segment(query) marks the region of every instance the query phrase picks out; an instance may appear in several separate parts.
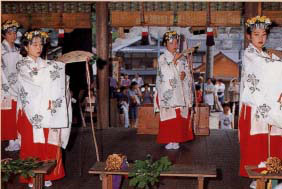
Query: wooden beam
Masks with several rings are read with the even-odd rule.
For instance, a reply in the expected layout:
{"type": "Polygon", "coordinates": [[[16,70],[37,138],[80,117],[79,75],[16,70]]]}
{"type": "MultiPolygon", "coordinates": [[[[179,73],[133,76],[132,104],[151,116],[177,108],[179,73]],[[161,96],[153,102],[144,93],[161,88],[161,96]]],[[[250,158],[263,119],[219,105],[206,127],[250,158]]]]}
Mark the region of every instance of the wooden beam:
{"type": "Polygon", "coordinates": [[[109,126],[109,83],[108,79],[109,75],[109,65],[108,61],[109,57],[109,40],[108,33],[109,35],[108,24],[108,3],[106,2],[97,2],[96,5],[96,41],[97,55],[103,60],[107,62],[107,63],[102,69],[98,69],[98,118],[98,127],[101,128],[108,128],[109,126]]]}

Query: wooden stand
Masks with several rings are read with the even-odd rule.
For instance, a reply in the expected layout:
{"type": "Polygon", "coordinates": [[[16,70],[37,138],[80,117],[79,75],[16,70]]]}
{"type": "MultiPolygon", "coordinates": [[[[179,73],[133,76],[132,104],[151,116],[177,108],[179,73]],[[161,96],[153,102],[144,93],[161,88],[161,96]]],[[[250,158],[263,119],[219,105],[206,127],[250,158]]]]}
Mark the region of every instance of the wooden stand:
{"type": "Polygon", "coordinates": [[[200,106],[195,108],[195,112],[193,122],[194,131],[195,135],[208,135],[210,134],[209,125],[209,107],[204,105],[200,105],[200,106]]]}
{"type": "Polygon", "coordinates": [[[49,173],[54,169],[56,165],[56,161],[52,161],[45,163],[40,167],[34,170],[31,170],[34,172],[35,176],[33,179],[33,189],[43,189],[44,183],[44,175],[49,173]]]}
{"type": "Polygon", "coordinates": [[[138,112],[138,126],[137,133],[140,134],[150,134],[157,135],[159,130],[159,119],[160,121],[159,114],[154,114],[154,109],[153,104],[147,104],[139,107],[138,112]]]}
{"type": "Polygon", "coordinates": [[[269,179],[276,179],[281,180],[282,178],[282,173],[276,174],[270,174],[264,175],[259,173],[255,171],[252,170],[258,167],[256,166],[246,165],[245,168],[249,178],[256,179],[257,183],[257,185],[256,189],[265,189],[266,185],[266,181],[269,179]]]}
{"type": "MultiPolygon", "coordinates": [[[[216,176],[216,168],[215,166],[193,165],[187,166],[189,165],[177,164],[176,164],[171,167],[170,171],[163,172],[159,175],[161,176],[170,177],[196,177],[198,180],[198,189],[204,189],[204,179],[207,178],[215,178],[216,176]]],[[[94,166],[89,170],[89,174],[97,174],[101,176],[102,178],[102,189],[112,189],[112,175],[128,175],[132,168],[132,164],[130,164],[128,168],[124,170],[112,171],[106,171],[105,169],[106,165],[105,162],[98,162],[94,164],[94,166]]]]}

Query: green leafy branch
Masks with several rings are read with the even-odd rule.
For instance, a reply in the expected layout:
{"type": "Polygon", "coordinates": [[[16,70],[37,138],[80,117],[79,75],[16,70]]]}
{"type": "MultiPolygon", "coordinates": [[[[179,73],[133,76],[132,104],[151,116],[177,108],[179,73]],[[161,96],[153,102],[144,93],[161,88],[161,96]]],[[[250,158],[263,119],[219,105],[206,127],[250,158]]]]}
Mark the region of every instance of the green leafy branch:
{"type": "Polygon", "coordinates": [[[15,160],[11,159],[7,158],[9,159],[5,159],[1,160],[1,170],[2,180],[3,182],[7,182],[12,174],[13,175],[19,174],[26,178],[35,176],[33,175],[35,174],[31,171],[41,166],[44,163],[42,162],[41,162],[37,159],[32,158],[28,158],[24,160],[18,159],[15,160]]]}
{"type": "Polygon", "coordinates": [[[129,175],[130,178],[129,185],[132,186],[139,188],[145,188],[147,189],[155,185],[159,182],[159,177],[161,173],[161,172],[169,170],[172,164],[168,158],[169,157],[164,157],[154,162],[153,163],[152,156],[148,154],[146,160],[136,160],[133,166],[133,168],[129,175]]]}

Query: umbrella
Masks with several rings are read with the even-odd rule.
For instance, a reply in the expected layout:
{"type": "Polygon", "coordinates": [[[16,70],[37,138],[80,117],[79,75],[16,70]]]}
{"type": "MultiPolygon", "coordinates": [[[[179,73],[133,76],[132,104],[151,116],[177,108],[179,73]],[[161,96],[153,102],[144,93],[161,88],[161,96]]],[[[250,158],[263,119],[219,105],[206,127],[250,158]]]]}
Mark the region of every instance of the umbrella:
{"type": "Polygon", "coordinates": [[[86,51],[71,51],[71,52],[64,54],[61,56],[57,58],[57,62],[58,61],[68,64],[66,63],[80,62],[84,62],[88,60],[86,59],[90,59],[93,55],[94,57],[94,54],[90,52],[86,51]]]}

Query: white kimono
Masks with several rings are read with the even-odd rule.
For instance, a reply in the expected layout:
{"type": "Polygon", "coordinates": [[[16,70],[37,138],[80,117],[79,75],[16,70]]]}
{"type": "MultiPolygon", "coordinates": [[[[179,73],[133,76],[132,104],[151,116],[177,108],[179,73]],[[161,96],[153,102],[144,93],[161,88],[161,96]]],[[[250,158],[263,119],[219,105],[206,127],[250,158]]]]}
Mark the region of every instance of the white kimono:
{"type": "Polygon", "coordinates": [[[43,128],[50,128],[48,140],[48,143],[61,146],[65,148],[68,142],[72,117],[71,110],[70,95],[68,85],[68,80],[65,74],[65,64],[60,62],[45,60],[37,58],[36,62],[31,58],[27,56],[17,63],[18,77],[18,109],[22,109],[25,113],[33,127],[34,143],[45,143],[43,128]]]}
{"type": "Polygon", "coordinates": [[[213,106],[214,104],[214,95],[216,91],[215,86],[211,83],[212,84],[205,83],[204,86],[204,102],[210,106],[213,106]],[[211,93],[207,93],[206,91],[213,92],[211,93]]]}
{"type": "Polygon", "coordinates": [[[268,125],[272,125],[271,135],[282,135],[282,87],[281,83],[282,79],[282,61],[276,56],[272,54],[272,60],[266,52],[259,52],[251,43],[244,53],[243,66],[241,82],[241,103],[246,105],[251,106],[252,110],[251,115],[251,135],[262,134],[268,133],[268,125]]]}
{"type": "MultiPolygon", "coordinates": [[[[156,91],[155,96],[158,96],[158,100],[160,115],[160,120],[163,121],[172,119],[176,118],[176,114],[175,109],[179,107],[181,111],[181,115],[184,119],[188,117],[188,111],[189,107],[192,107],[193,100],[192,85],[193,79],[192,81],[192,76],[190,68],[186,60],[180,59],[176,62],[179,64],[175,65],[173,62],[174,55],[166,49],[164,53],[158,58],[158,66],[156,82],[156,91]],[[183,70],[186,75],[182,82],[180,78],[180,74],[183,70]]],[[[155,111],[158,110],[157,103],[155,97],[155,111]]]]}
{"type": "Polygon", "coordinates": [[[22,57],[19,52],[19,49],[15,47],[11,48],[7,41],[5,40],[4,39],[1,45],[1,62],[2,60],[1,69],[1,98],[1,109],[4,110],[10,109],[12,108],[11,101],[13,100],[17,101],[17,75],[16,64],[20,59],[21,61],[22,57]]]}

